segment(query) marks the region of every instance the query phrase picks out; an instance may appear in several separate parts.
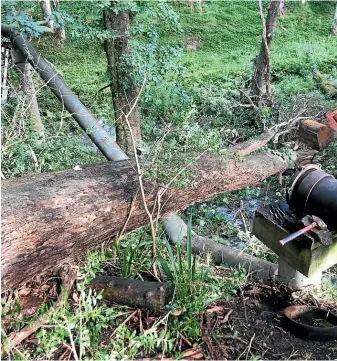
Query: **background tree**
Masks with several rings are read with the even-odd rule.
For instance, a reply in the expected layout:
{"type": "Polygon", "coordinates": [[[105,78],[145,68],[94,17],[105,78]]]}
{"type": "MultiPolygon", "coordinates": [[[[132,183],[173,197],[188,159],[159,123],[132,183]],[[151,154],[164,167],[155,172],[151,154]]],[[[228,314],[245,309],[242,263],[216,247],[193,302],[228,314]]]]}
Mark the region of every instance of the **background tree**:
{"type": "Polygon", "coordinates": [[[257,98],[261,96],[262,90],[262,85],[263,79],[265,76],[266,89],[266,93],[268,97],[270,94],[270,56],[269,51],[271,43],[274,37],[274,33],[277,17],[279,13],[280,5],[280,1],[271,0],[268,5],[268,12],[266,22],[264,18],[261,0],[259,0],[260,13],[263,29],[261,48],[260,52],[257,58],[254,72],[252,78],[251,77],[250,92],[252,97],[257,98]]]}
{"type": "Polygon", "coordinates": [[[132,69],[126,60],[131,51],[129,42],[130,28],[130,21],[132,17],[132,11],[113,1],[110,6],[104,12],[104,21],[106,29],[112,31],[116,32],[115,38],[105,39],[105,48],[107,56],[108,66],[108,70],[111,81],[111,89],[116,125],[116,130],[117,142],[127,155],[132,157],[133,153],[133,144],[129,130],[124,118],[125,115],[129,113],[128,118],[133,134],[134,139],[137,143],[141,140],[140,121],[138,107],[134,103],[137,97],[137,86],[132,75],[132,69]]]}
{"type": "Polygon", "coordinates": [[[117,142],[120,146],[129,156],[133,156],[132,142],[127,124],[123,118],[123,114],[129,113],[128,119],[132,129],[135,141],[141,143],[140,110],[138,106],[133,106],[141,84],[146,79],[147,88],[144,93],[144,98],[151,102],[157,100],[153,95],[153,87],[164,81],[166,74],[170,73],[171,79],[178,75],[182,68],[175,59],[181,55],[181,49],[162,42],[162,35],[158,31],[158,27],[166,27],[168,31],[175,32],[182,31],[177,15],[166,1],[151,1],[137,2],[111,1],[108,7],[104,9],[103,18],[106,30],[110,35],[105,41],[105,49],[107,56],[109,73],[111,81],[111,88],[117,134],[117,142]]]}
{"type": "Polygon", "coordinates": [[[335,14],[332,27],[332,31],[333,35],[336,35],[337,37],[337,4],[336,2],[336,7],[335,14]]]}
{"type": "Polygon", "coordinates": [[[33,77],[34,71],[31,65],[27,62],[22,54],[18,51],[12,51],[12,55],[14,62],[14,67],[18,75],[20,87],[24,98],[24,104],[25,106],[23,112],[27,114],[26,118],[28,118],[32,129],[35,134],[35,142],[38,147],[41,147],[44,141],[45,136],[44,127],[41,117],[38,104],[36,95],[36,91],[33,77]]]}
{"type": "MultiPolygon", "coordinates": [[[[43,144],[45,136],[44,131],[44,126],[41,117],[37,100],[33,76],[34,72],[33,68],[31,66],[20,52],[13,50],[12,53],[14,69],[18,76],[20,90],[23,97],[23,102],[24,106],[22,112],[22,116],[29,121],[36,145],[39,147],[43,144]]],[[[45,21],[35,21],[32,16],[35,10],[31,3],[4,2],[2,5],[3,16],[10,25],[15,29],[22,32],[29,38],[36,38],[41,34],[51,30],[45,25],[45,21]]]]}
{"type": "Polygon", "coordinates": [[[280,11],[280,15],[283,16],[285,15],[286,9],[286,0],[281,0],[280,3],[280,9],[279,7],[280,11]]]}
{"type": "Polygon", "coordinates": [[[63,44],[65,42],[66,38],[65,28],[62,13],[60,13],[60,0],[53,0],[54,6],[54,16],[55,16],[57,20],[57,24],[58,24],[55,28],[55,32],[56,38],[59,44],[63,44]]]}
{"type": "Polygon", "coordinates": [[[46,22],[47,26],[54,31],[54,22],[52,16],[50,0],[39,0],[39,3],[43,17],[46,22]]]}

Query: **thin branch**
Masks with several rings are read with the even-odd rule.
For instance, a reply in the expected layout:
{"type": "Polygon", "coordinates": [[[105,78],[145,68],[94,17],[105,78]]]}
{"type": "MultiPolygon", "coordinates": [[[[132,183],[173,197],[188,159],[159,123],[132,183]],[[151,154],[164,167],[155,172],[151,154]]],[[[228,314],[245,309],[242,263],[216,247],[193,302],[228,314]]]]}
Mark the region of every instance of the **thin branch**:
{"type": "Polygon", "coordinates": [[[129,112],[126,114],[122,111],[124,118],[130,132],[136,164],[140,189],[145,210],[149,219],[153,244],[152,251],[153,265],[154,273],[157,279],[160,280],[157,274],[157,271],[155,266],[156,256],[156,236],[155,229],[152,216],[148,208],[146,201],[145,193],[143,184],[142,175],[137,153],[136,144],[131,126],[128,118],[132,112],[136,105],[144,88],[145,84],[145,78],[142,85],[142,86],[138,95],[129,112]]]}

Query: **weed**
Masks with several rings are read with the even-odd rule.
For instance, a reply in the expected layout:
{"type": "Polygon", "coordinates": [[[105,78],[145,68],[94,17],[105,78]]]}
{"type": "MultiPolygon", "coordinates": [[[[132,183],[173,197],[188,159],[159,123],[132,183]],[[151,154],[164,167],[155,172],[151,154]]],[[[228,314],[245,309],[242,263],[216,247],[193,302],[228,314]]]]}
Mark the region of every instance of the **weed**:
{"type": "Polygon", "coordinates": [[[116,251],[119,263],[123,277],[128,277],[132,274],[133,268],[135,261],[139,261],[143,259],[144,249],[153,243],[149,241],[142,242],[138,242],[135,238],[133,241],[124,242],[122,243],[115,240],[113,246],[116,251]]]}
{"type": "Polygon", "coordinates": [[[173,282],[175,286],[175,297],[173,303],[168,307],[174,315],[177,313],[181,316],[172,320],[171,328],[177,332],[181,332],[188,337],[192,338],[196,338],[200,335],[199,321],[193,315],[203,312],[208,304],[222,297],[228,298],[236,292],[237,286],[243,282],[245,273],[243,269],[240,271],[236,270],[226,278],[220,278],[213,274],[211,268],[207,265],[200,263],[200,258],[192,254],[192,221],[190,216],[187,228],[186,245],[186,253],[184,256],[180,239],[176,245],[176,257],[174,256],[172,248],[169,243],[166,244],[169,256],[169,262],[162,258],[160,260],[162,270],[167,279],[173,282]]]}

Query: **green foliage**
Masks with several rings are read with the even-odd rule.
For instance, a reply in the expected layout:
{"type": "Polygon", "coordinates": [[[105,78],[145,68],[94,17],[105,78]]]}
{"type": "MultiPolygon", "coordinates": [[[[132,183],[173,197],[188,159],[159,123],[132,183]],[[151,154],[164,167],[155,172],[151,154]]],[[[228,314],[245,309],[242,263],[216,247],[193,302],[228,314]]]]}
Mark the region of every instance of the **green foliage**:
{"type": "Polygon", "coordinates": [[[16,1],[6,0],[2,2],[1,7],[1,11],[2,17],[8,25],[9,25],[14,29],[21,31],[28,35],[29,37],[36,38],[45,32],[51,31],[48,27],[43,25],[43,21],[38,21],[33,19],[33,15],[37,10],[37,2],[33,1],[16,1]]]}
{"type": "Polygon", "coordinates": [[[141,261],[143,258],[144,252],[152,242],[147,241],[143,242],[138,242],[138,240],[134,238],[130,238],[127,242],[123,241],[122,243],[115,240],[113,246],[116,251],[119,263],[123,277],[128,277],[132,274],[133,268],[135,261],[141,261]]]}
{"type": "Polygon", "coordinates": [[[321,161],[325,171],[326,171],[332,174],[336,177],[337,177],[337,142],[335,139],[335,141],[331,143],[328,147],[323,150],[321,161]]]}
{"type": "Polygon", "coordinates": [[[192,338],[197,338],[200,334],[198,319],[193,316],[197,313],[203,312],[208,304],[220,298],[228,298],[236,293],[237,286],[242,283],[245,278],[245,270],[236,270],[226,278],[220,278],[212,274],[211,268],[200,263],[200,258],[192,254],[192,218],[190,217],[188,223],[186,241],[186,251],[185,255],[181,246],[181,240],[179,239],[176,245],[176,256],[174,256],[173,250],[168,241],[166,244],[169,257],[169,263],[164,258],[160,258],[160,262],[162,270],[167,279],[174,283],[175,287],[175,298],[169,309],[174,313],[182,314],[177,318],[173,319],[171,327],[176,332],[181,332],[186,336],[192,338]]]}

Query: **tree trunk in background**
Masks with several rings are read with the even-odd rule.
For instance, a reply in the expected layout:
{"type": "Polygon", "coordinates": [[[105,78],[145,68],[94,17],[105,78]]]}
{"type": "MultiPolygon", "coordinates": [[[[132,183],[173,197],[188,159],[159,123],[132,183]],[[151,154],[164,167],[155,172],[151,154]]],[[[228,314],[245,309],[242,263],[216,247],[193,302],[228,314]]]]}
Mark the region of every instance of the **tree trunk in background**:
{"type": "Polygon", "coordinates": [[[337,37],[337,2],[336,5],[336,9],[334,18],[333,22],[332,31],[333,35],[336,35],[337,37]]]}
{"type": "Polygon", "coordinates": [[[36,140],[36,145],[40,147],[43,144],[45,135],[43,122],[42,122],[39,110],[33,78],[34,71],[30,64],[26,62],[22,54],[18,51],[13,50],[12,54],[15,65],[15,69],[18,75],[19,79],[20,87],[24,95],[25,103],[25,110],[27,117],[30,121],[31,129],[35,132],[36,140]]]}
{"type": "Polygon", "coordinates": [[[39,0],[39,2],[43,17],[46,22],[48,27],[54,31],[54,23],[52,19],[51,18],[51,9],[50,0],[39,0]]]}
{"type": "MultiPolygon", "coordinates": [[[[139,188],[139,180],[135,164],[129,161],[120,161],[112,164],[108,163],[88,167],[77,171],[71,170],[41,174],[35,176],[2,181],[1,213],[1,235],[2,255],[1,259],[2,283],[5,287],[15,287],[46,271],[54,269],[62,263],[80,256],[89,249],[107,241],[121,232],[126,221],[130,217],[125,228],[127,232],[148,224],[148,218],[140,192],[135,200],[134,196],[139,188]]],[[[240,159],[236,157],[215,157],[206,153],[200,155],[190,167],[191,175],[190,187],[184,189],[160,185],[153,182],[143,181],[145,198],[149,210],[157,214],[156,205],[161,204],[160,216],[183,209],[194,203],[204,201],[217,194],[257,184],[262,180],[274,174],[282,172],[288,168],[288,162],[280,157],[267,152],[262,152],[240,159]],[[158,192],[167,189],[158,202],[158,192]]],[[[167,172],[174,166],[167,164],[167,172]]]]}
{"type": "MultiPolygon", "coordinates": [[[[66,39],[65,29],[64,26],[59,27],[55,28],[55,33],[57,41],[60,44],[64,44],[64,43],[66,39]]],[[[59,11],[60,9],[60,0],[53,0],[54,3],[54,7],[56,11],[59,11]]]]}
{"type": "Polygon", "coordinates": [[[279,13],[280,5],[280,0],[276,1],[270,1],[268,7],[268,13],[263,34],[265,34],[265,39],[263,35],[261,46],[261,50],[257,59],[255,69],[252,78],[251,77],[250,93],[252,97],[257,98],[261,96],[262,90],[261,90],[263,79],[265,75],[268,64],[269,58],[269,49],[274,36],[274,31],[277,17],[279,13]]]}
{"type": "MultiPolygon", "coordinates": [[[[105,48],[107,56],[108,66],[108,70],[111,80],[111,88],[116,124],[116,129],[117,143],[129,157],[134,157],[133,146],[131,136],[123,114],[128,114],[130,111],[138,94],[137,87],[132,77],[132,70],[125,61],[125,57],[130,55],[129,39],[130,13],[126,10],[120,11],[116,13],[111,9],[104,10],[104,21],[106,29],[118,32],[114,39],[107,39],[105,42],[105,48]]],[[[135,141],[138,142],[141,140],[140,122],[137,106],[135,106],[128,118],[133,134],[135,141]]],[[[111,7],[114,5],[112,1],[111,7]]]]}
{"type": "Polygon", "coordinates": [[[279,8],[280,14],[282,17],[285,16],[286,8],[286,0],[281,0],[280,3],[280,10],[279,8]]]}

